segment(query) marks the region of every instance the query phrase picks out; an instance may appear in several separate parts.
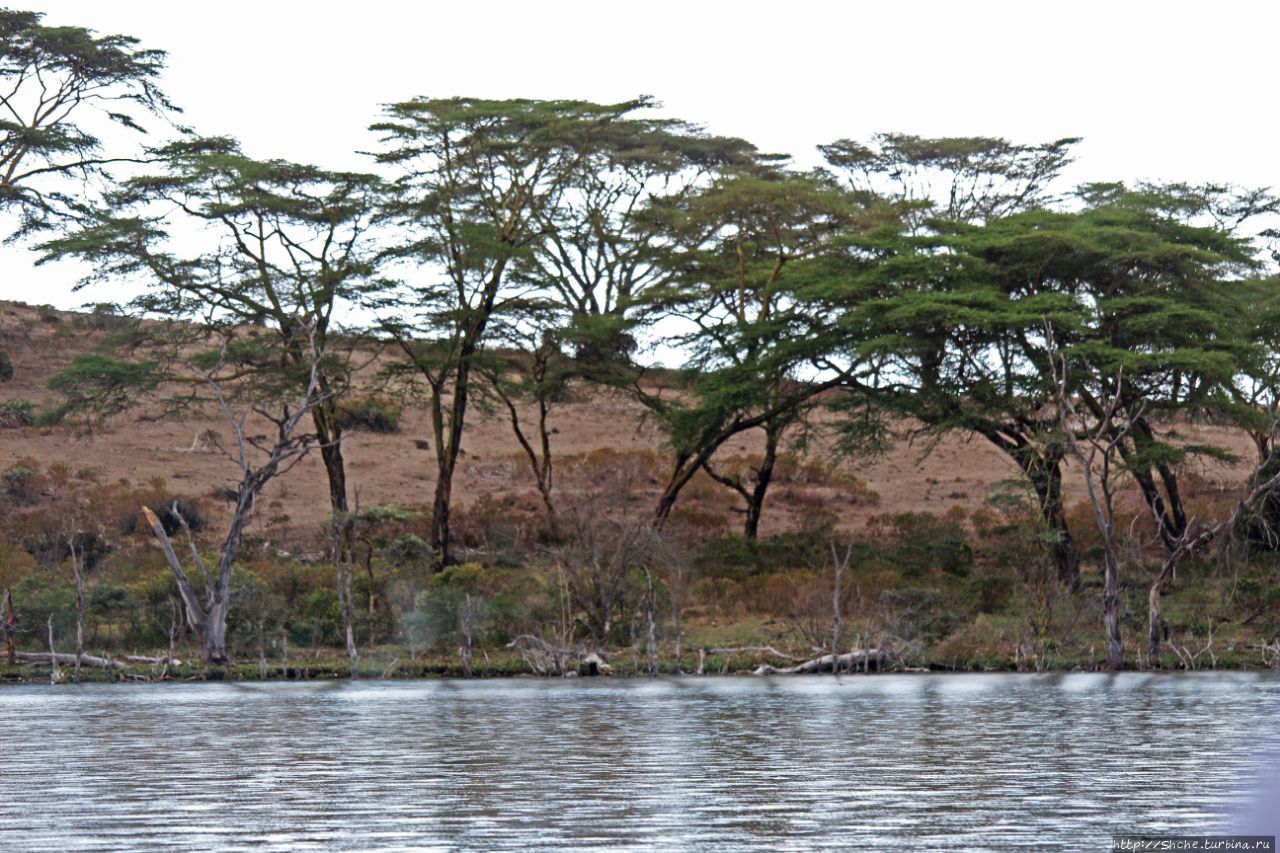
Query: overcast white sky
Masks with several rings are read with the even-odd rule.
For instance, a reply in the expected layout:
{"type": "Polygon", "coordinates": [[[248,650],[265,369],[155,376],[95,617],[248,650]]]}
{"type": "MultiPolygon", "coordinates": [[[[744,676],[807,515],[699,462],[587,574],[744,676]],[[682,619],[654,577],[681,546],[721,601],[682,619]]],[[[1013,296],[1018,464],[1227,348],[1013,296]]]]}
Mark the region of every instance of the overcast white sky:
{"type": "MultiPolygon", "coordinates": [[[[44,11],[47,24],[70,24],[132,35],[171,54],[165,88],[186,111],[186,121],[202,133],[238,135],[250,155],[308,161],[332,168],[369,168],[355,150],[370,147],[379,104],[415,96],[570,97],[610,102],[648,93],[664,102],[667,113],[705,125],[710,132],[745,137],[763,149],[792,154],[802,166],[816,163],[815,145],[843,137],[864,138],[875,132],[1004,136],[1023,143],[1083,135],[1072,179],[1214,180],[1264,186],[1280,184],[1276,156],[1275,55],[1280,32],[1280,4],[1260,2],[884,2],[674,1],[413,3],[372,0],[348,3],[223,0],[210,2],[0,0],[8,6],[44,11]]],[[[0,298],[71,306],[112,298],[106,288],[71,294],[76,272],[69,264],[33,270],[29,251],[0,245],[0,298]]]]}

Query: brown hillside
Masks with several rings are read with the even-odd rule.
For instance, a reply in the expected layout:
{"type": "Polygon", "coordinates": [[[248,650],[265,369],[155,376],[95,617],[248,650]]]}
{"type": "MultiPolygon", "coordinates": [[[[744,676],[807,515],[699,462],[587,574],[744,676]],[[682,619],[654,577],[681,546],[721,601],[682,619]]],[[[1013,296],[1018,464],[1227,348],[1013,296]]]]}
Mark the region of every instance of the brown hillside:
{"type": "MultiPolygon", "coordinates": [[[[762,536],[794,528],[815,512],[833,512],[843,528],[861,529],[875,514],[909,512],[946,513],[957,506],[968,513],[982,506],[1017,470],[981,438],[952,435],[924,455],[922,447],[901,443],[883,458],[853,466],[834,478],[821,440],[771,490],[762,526],[762,536]]],[[[199,436],[211,429],[227,435],[226,422],[213,416],[158,422],[143,408],[116,419],[107,430],[86,439],[68,427],[0,429],[0,471],[27,457],[45,466],[61,460],[74,471],[92,469],[98,480],[143,485],[161,477],[170,493],[200,499],[217,516],[216,488],[234,481],[237,471],[226,457],[202,444],[199,436]]],[[[593,394],[562,405],[553,412],[554,450],[559,459],[561,500],[572,502],[575,490],[624,458],[638,460],[642,489],[654,494],[663,471],[660,434],[644,422],[642,406],[620,396],[593,394]]],[[[88,351],[100,337],[82,315],[0,301],[0,349],[8,350],[15,368],[14,381],[0,385],[0,403],[25,399],[41,405],[54,402],[44,383],[77,354],[88,351]]],[[[362,505],[429,503],[433,482],[433,456],[420,444],[430,433],[424,412],[406,405],[396,434],[351,433],[344,441],[349,483],[362,505]]],[[[514,515],[535,516],[539,505],[532,478],[505,417],[477,412],[466,428],[463,463],[454,491],[463,509],[487,494],[514,515]]],[[[300,534],[318,529],[328,512],[323,469],[316,455],[270,486],[260,504],[259,525],[300,534]]],[[[737,529],[734,495],[709,480],[692,486],[685,506],[701,509],[695,516],[702,524],[737,529]]],[[[1252,449],[1246,438],[1213,428],[1188,427],[1187,436],[1227,444],[1247,459],[1252,449]]],[[[1233,485],[1239,473],[1222,468],[1201,471],[1207,492],[1233,485]]],[[[751,435],[727,448],[727,456],[758,453],[762,438],[751,435]]],[[[1068,482],[1068,504],[1084,498],[1080,482],[1068,482]]]]}

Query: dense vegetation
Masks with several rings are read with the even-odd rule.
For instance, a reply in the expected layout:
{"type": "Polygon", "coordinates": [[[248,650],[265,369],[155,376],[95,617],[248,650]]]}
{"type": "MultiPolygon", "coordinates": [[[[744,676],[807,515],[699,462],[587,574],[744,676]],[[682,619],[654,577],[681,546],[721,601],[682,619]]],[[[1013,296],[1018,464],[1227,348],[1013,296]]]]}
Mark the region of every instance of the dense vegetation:
{"type": "MultiPolygon", "coordinates": [[[[797,652],[878,648],[896,665],[1029,667],[1273,662],[1277,658],[1275,572],[1278,259],[1267,227],[1280,204],[1268,191],[1181,184],[1059,184],[1076,139],[1029,145],[988,138],[925,139],[895,134],[819,146],[826,165],[814,171],[653,113],[654,103],[421,98],[384,106],[367,175],[250,156],[230,137],[204,137],[172,123],[177,110],[157,87],[165,56],[125,37],[43,26],[39,15],[0,10],[0,207],[47,260],[75,257],[93,269],[85,284],[134,285],[136,299],[103,304],[78,322],[97,325],[104,343],[50,380],[63,403],[46,411],[12,400],[0,409],[4,429],[109,430],[142,401],[174,417],[192,409],[222,412],[234,438],[223,447],[238,477],[227,524],[208,525],[207,496],[170,494],[165,484],[108,484],[55,462],[10,459],[3,473],[3,578],[19,646],[80,634],[78,648],[155,649],[198,640],[209,663],[280,657],[286,648],[342,646],[353,670],[371,646],[396,659],[456,655],[462,669],[519,654],[538,671],[562,670],[587,650],[630,646],[646,669],[693,667],[700,650],[783,644],[797,652]],[[857,535],[840,524],[839,501],[875,499],[850,466],[908,434],[926,442],[953,431],[980,437],[1007,455],[1024,477],[997,500],[960,515],[888,515],[857,535]],[[435,487],[429,504],[361,507],[348,488],[342,438],[354,430],[394,430],[405,407],[428,411],[435,487]],[[536,520],[489,500],[458,510],[452,493],[464,433],[480,408],[507,416],[542,504],[536,520]],[[264,486],[312,452],[323,457],[332,522],[313,534],[324,557],[304,561],[264,550],[246,531],[264,486]],[[554,410],[568,395],[608,393],[637,399],[666,438],[651,454],[578,454],[555,441],[554,410]],[[761,540],[760,525],[775,487],[821,489],[796,531],[761,540]],[[1185,435],[1195,421],[1247,433],[1257,456],[1244,460],[1185,435]],[[172,139],[134,151],[108,151],[97,124],[166,130],[172,139]],[[1198,490],[1204,460],[1235,462],[1239,484],[1228,493],[1198,490]],[[680,371],[652,368],[655,343],[688,359],[680,371]],[[1082,469],[1088,494],[1063,495],[1066,465],[1082,469]],[[761,454],[732,453],[734,438],[762,435],[761,454]],[[658,484],[654,505],[637,510],[640,482],[658,484]]],[[[0,381],[23,367],[0,351],[0,381]]]]}

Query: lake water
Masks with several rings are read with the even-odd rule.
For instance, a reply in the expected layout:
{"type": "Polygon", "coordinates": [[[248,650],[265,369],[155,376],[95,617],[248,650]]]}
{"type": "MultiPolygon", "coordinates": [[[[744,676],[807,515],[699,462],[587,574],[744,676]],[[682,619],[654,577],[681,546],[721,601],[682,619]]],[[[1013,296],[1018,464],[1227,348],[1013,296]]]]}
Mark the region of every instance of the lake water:
{"type": "Polygon", "coordinates": [[[196,684],[0,688],[0,848],[7,850],[158,849],[707,849],[1107,849],[1111,834],[1220,831],[1249,799],[1259,773],[1275,773],[1280,737],[1280,679],[1267,674],[1071,675],[901,675],[824,677],[196,684]]]}

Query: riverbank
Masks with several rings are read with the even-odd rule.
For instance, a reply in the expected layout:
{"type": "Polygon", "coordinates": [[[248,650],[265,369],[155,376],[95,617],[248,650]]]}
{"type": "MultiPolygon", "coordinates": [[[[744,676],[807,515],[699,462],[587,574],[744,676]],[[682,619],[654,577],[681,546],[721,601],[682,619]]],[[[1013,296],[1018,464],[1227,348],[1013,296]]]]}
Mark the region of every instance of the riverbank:
{"type": "MultiPolygon", "coordinates": [[[[831,665],[820,656],[804,657],[779,650],[777,655],[761,650],[686,649],[679,662],[667,651],[652,665],[642,652],[625,649],[590,653],[600,664],[592,664],[585,655],[565,661],[564,672],[539,668],[512,651],[476,655],[468,667],[458,657],[422,656],[402,647],[385,647],[361,655],[356,674],[358,680],[462,679],[563,677],[644,678],[654,675],[692,677],[762,675],[797,678],[831,676],[831,665]],[[818,661],[813,673],[768,672],[769,667],[781,671],[805,661],[818,661]]],[[[296,649],[288,659],[239,660],[220,667],[198,663],[198,655],[176,656],[171,665],[158,655],[156,663],[140,663],[107,656],[110,666],[83,664],[79,678],[81,683],[245,682],[350,680],[351,664],[342,649],[296,649]]],[[[1100,654],[1089,658],[1057,658],[1038,669],[1012,659],[959,666],[926,656],[919,659],[884,659],[881,667],[875,654],[862,665],[842,666],[841,675],[980,673],[1031,673],[1106,672],[1105,661],[1100,654]]],[[[1262,672],[1279,670],[1275,648],[1224,648],[1210,658],[1196,657],[1158,668],[1130,666],[1125,670],[1150,673],[1203,671],[1262,672]]],[[[56,676],[45,660],[8,665],[0,661],[0,684],[75,684],[74,667],[62,661],[61,654],[56,676]]]]}

